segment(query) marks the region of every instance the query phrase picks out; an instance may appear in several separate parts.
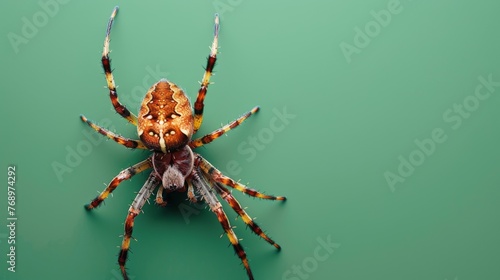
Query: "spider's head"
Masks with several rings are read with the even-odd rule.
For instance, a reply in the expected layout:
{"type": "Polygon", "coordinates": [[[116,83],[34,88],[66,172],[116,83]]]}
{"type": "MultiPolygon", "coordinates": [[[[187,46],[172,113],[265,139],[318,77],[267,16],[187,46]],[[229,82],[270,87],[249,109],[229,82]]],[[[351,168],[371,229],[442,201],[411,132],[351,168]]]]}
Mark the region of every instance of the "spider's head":
{"type": "Polygon", "coordinates": [[[185,146],[181,149],[173,153],[154,153],[152,160],[154,171],[159,178],[161,178],[163,187],[168,191],[175,191],[183,188],[185,179],[191,172],[193,168],[194,159],[192,151],[188,146],[185,146]]]}
{"type": "Polygon", "coordinates": [[[188,97],[185,94],[178,86],[164,79],[162,79],[151,87],[146,94],[142,102],[138,117],[138,135],[146,147],[152,150],[165,153],[177,150],[188,144],[193,134],[194,128],[194,120],[192,111],[188,97]]]}

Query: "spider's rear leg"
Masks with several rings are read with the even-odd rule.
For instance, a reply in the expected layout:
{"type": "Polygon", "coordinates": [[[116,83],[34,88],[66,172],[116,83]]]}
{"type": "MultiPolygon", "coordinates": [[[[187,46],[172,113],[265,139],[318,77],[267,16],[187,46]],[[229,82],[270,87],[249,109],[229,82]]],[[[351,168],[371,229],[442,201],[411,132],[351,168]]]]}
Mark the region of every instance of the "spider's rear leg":
{"type": "Polygon", "coordinates": [[[94,199],[90,203],[85,205],[85,209],[89,210],[93,209],[99,206],[109,195],[109,194],[113,192],[120,183],[131,178],[133,176],[151,167],[152,165],[150,158],[147,159],[132,166],[128,168],[123,170],[115,177],[112,180],[103,192],[102,192],[94,199]]]}
{"type": "Polygon", "coordinates": [[[161,181],[152,172],[145,183],[138,193],[129,209],[129,211],[124,224],[124,233],[118,260],[119,265],[124,279],[127,280],[129,279],[125,268],[125,264],[127,260],[128,253],[130,246],[130,241],[132,237],[134,222],[135,217],[137,217],[145,203],[151,195],[154,189],[161,181]]]}
{"type": "Polygon", "coordinates": [[[191,181],[195,188],[199,191],[202,196],[204,200],[209,206],[212,212],[217,216],[218,220],[225,232],[236,253],[241,260],[246,270],[248,276],[250,280],[254,280],[254,278],[251,270],[249,264],[246,254],[230,224],[229,220],[223,209],[221,204],[211,188],[205,178],[196,176],[192,176],[191,181]]]}
{"type": "Polygon", "coordinates": [[[125,138],[97,125],[91,121],[86,118],[85,116],[81,115],[80,117],[82,121],[86,123],[92,128],[99,133],[128,148],[132,148],[147,149],[147,147],[139,140],[134,140],[126,138],[125,138]]]}
{"type": "Polygon", "coordinates": [[[193,140],[189,143],[189,146],[194,149],[195,148],[200,147],[213,141],[226,133],[232,129],[236,128],[238,126],[244,121],[259,110],[259,107],[257,106],[237,119],[230,123],[216,130],[211,133],[204,136],[200,138],[193,140]]]}
{"type": "Polygon", "coordinates": [[[239,183],[228,177],[223,174],[218,170],[210,163],[205,159],[198,155],[195,160],[195,161],[203,171],[206,174],[215,181],[222,184],[233,188],[250,196],[251,196],[263,199],[274,200],[282,200],[283,202],[287,198],[283,196],[277,196],[267,195],[256,190],[249,188],[244,185],[239,183]]]}
{"type": "Polygon", "coordinates": [[[256,234],[258,235],[279,250],[281,250],[281,247],[265,234],[262,230],[253,220],[243,209],[239,203],[225,187],[218,183],[216,183],[214,187],[218,194],[225,200],[226,200],[231,207],[243,220],[252,230],[256,234]]]}
{"type": "Polygon", "coordinates": [[[254,280],[254,278],[251,270],[249,264],[246,254],[230,224],[227,216],[221,206],[219,209],[212,210],[216,215],[227,236],[235,251],[238,256],[241,260],[244,266],[248,276],[250,280],[254,280]]]}
{"type": "Polygon", "coordinates": [[[118,6],[116,6],[113,11],[109,20],[107,27],[102,56],[101,62],[104,70],[110,97],[112,103],[117,113],[131,123],[137,126],[137,116],[130,112],[125,106],[120,103],[118,99],[117,92],[111,68],[111,62],[109,56],[109,52],[110,34],[113,22],[116,15],[118,11],[118,6]]]}
{"type": "Polygon", "coordinates": [[[207,92],[208,87],[210,83],[210,79],[216,60],[218,45],[219,21],[219,17],[217,13],[215,16],[214,36],[209,57],[208,57],[204,75],[202,80],[200,89],[199,89],[197,98],[194,104],[194,132],[196,132],[200,127],[202,123],[203,119],[204,100],[207,92]]]}

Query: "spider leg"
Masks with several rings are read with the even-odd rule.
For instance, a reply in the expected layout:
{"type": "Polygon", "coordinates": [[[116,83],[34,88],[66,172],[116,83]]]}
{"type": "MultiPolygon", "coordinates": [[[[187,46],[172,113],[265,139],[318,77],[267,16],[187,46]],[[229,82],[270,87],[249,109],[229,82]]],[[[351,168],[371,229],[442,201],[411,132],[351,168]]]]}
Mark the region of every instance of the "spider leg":
{"type": "Polygon", "coordinates": [[[202,80],[200,89],[199,89],[197,98],[194,104],[194,133],[200,128],[203,118],[204,101],[208,87],[210,83],[210,79],[216,60],[218,44],[219,22],[219,17],[217,13],[215,16],[214,36],[209,57],[208,57],[204,75],[202,80]]]}
{"type": "Polygon", "coordinates": [[[251,196],[263,199],[276,200],[286,200],[286,197],[282,196],[277,196],[267,195],[256,190],[249,188],[244,185],[239,183],[228,177],[224,175],[205,159],[200,156],[201,155],[196,155],[196,161],[199,165],[200,169],[206,174],[210,176],[213,180],[217,182],[235,189],[248,195],[251,196]]]}
{"type": "Polygon", "coordinates": [[[145,183],[138,193],[129,209],[124,225],[124,233],[118,260],[119,265],[124,279],[127,280],[129,279],[126,271],[125,266],[130,245],[130,241],[132,237],[134,222],[135,217],[137,217],[141,211],[142,207],[151,195],[154,189],[161,181],[155,176],[153,171],[150,175],[145,183]]]}
{"type": "Polygon", "coordinates": [[[208,204],[212,212],[217,216],[218,220],[225,232],[236,253],[241,260],[246,270],[248,276],[250,280],[254,279],[246,254],[231,226],[228,218],[223,209],[221,204],[214,193],[208,182],[202,177],[200,178],[197,173],[196,175],[191,177],[191,180],[195,187],[198,189],[206,203],[208,204]]]}
{"type": "Polygon", "coordinates": [[[228,124],[214,131],[213,132],[202,137],[191,141],[189,144],[190,147],[194,149],[195,148],[200,147],[213,141],[221,136],[230,130],[233,129],[238,126],[249,117],[259,111],[259,107],[254,107],[253,109],[243,115],[239,118],[228,124]]]}
{"type": "Polygon", "coordinates": [[[110,131],[97,125],[91,121],[86,118],[85,116],[81,115],[80,117],[82,121],[86,123],[92,128],[99,133],[128,148],[132,148],[147,149],[147,147],[139,140],[134,140],[126,138],[125,138],[110,131]]]}
{"type": "Polygon", "coordinates": [[[157,191],[156,199],[155,200],[156,204],[162,207],[164,207],[168,204],[167,203],[163,198],[163,192],[164,188],[161,186],[160,186],[157,191]]]}
{"type": "Polygon", "coordinates": [[[188,188],[187,189],[187,195],[189,200],[193,203],[197,203],[198,201],[198,199],[195,193],[193,183],[192,185],[191,181],[187,181],[188,188]]]}
{"type": "Polygon", "coordinates": [[[120,103],[118,99],[117,92],[111,68],[111,62],[109,56],[110,33],[114,19],[118,11],[118,6],[116,6],[113,11],[109,20],[107,27],[102,56],[102,65],[104,70],[110,97],[112,103],[117,113],[131,123],[137,126],[137,116],[130,112],[125,106],[120,103]]]}
{"type": "Polygon", "coordinates": [[[151,167],[151,162],[150,158],[147,159],[136,164],[128,168],[123,170],[115,177],[111,181],[104,191],[103,191],[94,199],[90,203],[85,205],[85,209],[89,210],[93,209],[99,206],[116,188],[122,181],[130,179],[133,176],[151,167]]]}
{"type": "Polygon", "coordinates": [[[258,235],[279,250],[281,250],[281,247],[265,234],[262,230],[253,220],[243,209],[239,203],[226,188],[219,183],[216,183],[214,186],[217,192],[222,198],[228,202],[231,207],[238,215],[242,217],[243,221],[249,226],[256,235],[258,235]]]}

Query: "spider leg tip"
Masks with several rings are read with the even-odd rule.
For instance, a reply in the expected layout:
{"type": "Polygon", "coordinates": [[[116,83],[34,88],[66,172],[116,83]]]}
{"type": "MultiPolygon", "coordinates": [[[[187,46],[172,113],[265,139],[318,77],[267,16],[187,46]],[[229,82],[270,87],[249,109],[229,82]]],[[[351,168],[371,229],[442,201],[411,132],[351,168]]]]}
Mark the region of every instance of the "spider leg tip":
{"type": "Polygon", "coordinates": [[[94,208],[90,205],[92,204],[85,204],[84,207],[87,211],[89,211],[93,209],[94,208]]]}
{"type": "MultiPolygon", "coordinates": [[[[118,12],[119,8],[118,4],[117,6],[114,7],[112,13],[110,17],[110,23],[112,22],[118,12]]],[[[109,38],[107,39],[108,41],[109,44],[109,38]]],[[[108,35],[109,37],[109,32],[108,35]]]]}

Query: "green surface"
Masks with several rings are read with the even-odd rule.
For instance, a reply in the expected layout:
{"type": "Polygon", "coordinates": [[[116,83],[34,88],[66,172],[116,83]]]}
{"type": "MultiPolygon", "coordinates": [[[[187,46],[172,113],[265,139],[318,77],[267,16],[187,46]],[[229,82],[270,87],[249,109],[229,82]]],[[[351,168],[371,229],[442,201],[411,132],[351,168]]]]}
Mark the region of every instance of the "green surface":
{"type": "MultiPolygon", "coordinates": [[[[500,279],[500,172],[500,96],[500,30],[498,1],[373,1],[122,1],[31,1],[27,3],[10,0],[0,2],[0,83],[2,122],[0,215],[7,226],[7,166],[16,165],[16,273],[7,271],[8,227],[0,227],[1,279],[120,279],[116,257],[128,206],[146,177],[141,174],[122,184],[104,206],[89,214],[82,207],[121,170],[145,158],[149,153],[129,150],[101,138],[79,120],[80,113],[127,137],[136,138],[135,129],[112,110],[100,64],[105,26],[114,4],[121,5],[112,33],[111,54],[118,93],[132,111],[136,111],[147,88],[163,75],[183,87],[194,100],[212,38],[214,12],[221,13],[220,56],[207,98],[205,120],[200,134],[208,133],[258,104],[262,110],[240,127],[198,152],[229,175],[265,192],[289,197],[286,203],[257,200],[233,191],[243,206],[284,249],[279,253],[252,233],[229,207],[225,207],[247,252],[256,279],[429,280],[500,279]],[[58,175],[53,165],[65,165],[68,171],[58,175]],[[39,3],[53,3],[48,8],[39,3]]],[[[184,201],[185,194],[178,194],[164,210],[149,204],[137,219],[128,267],[132,279],[248,279],[228,242],[215,216],[206,209],[200,210],[184,201]]]]}

